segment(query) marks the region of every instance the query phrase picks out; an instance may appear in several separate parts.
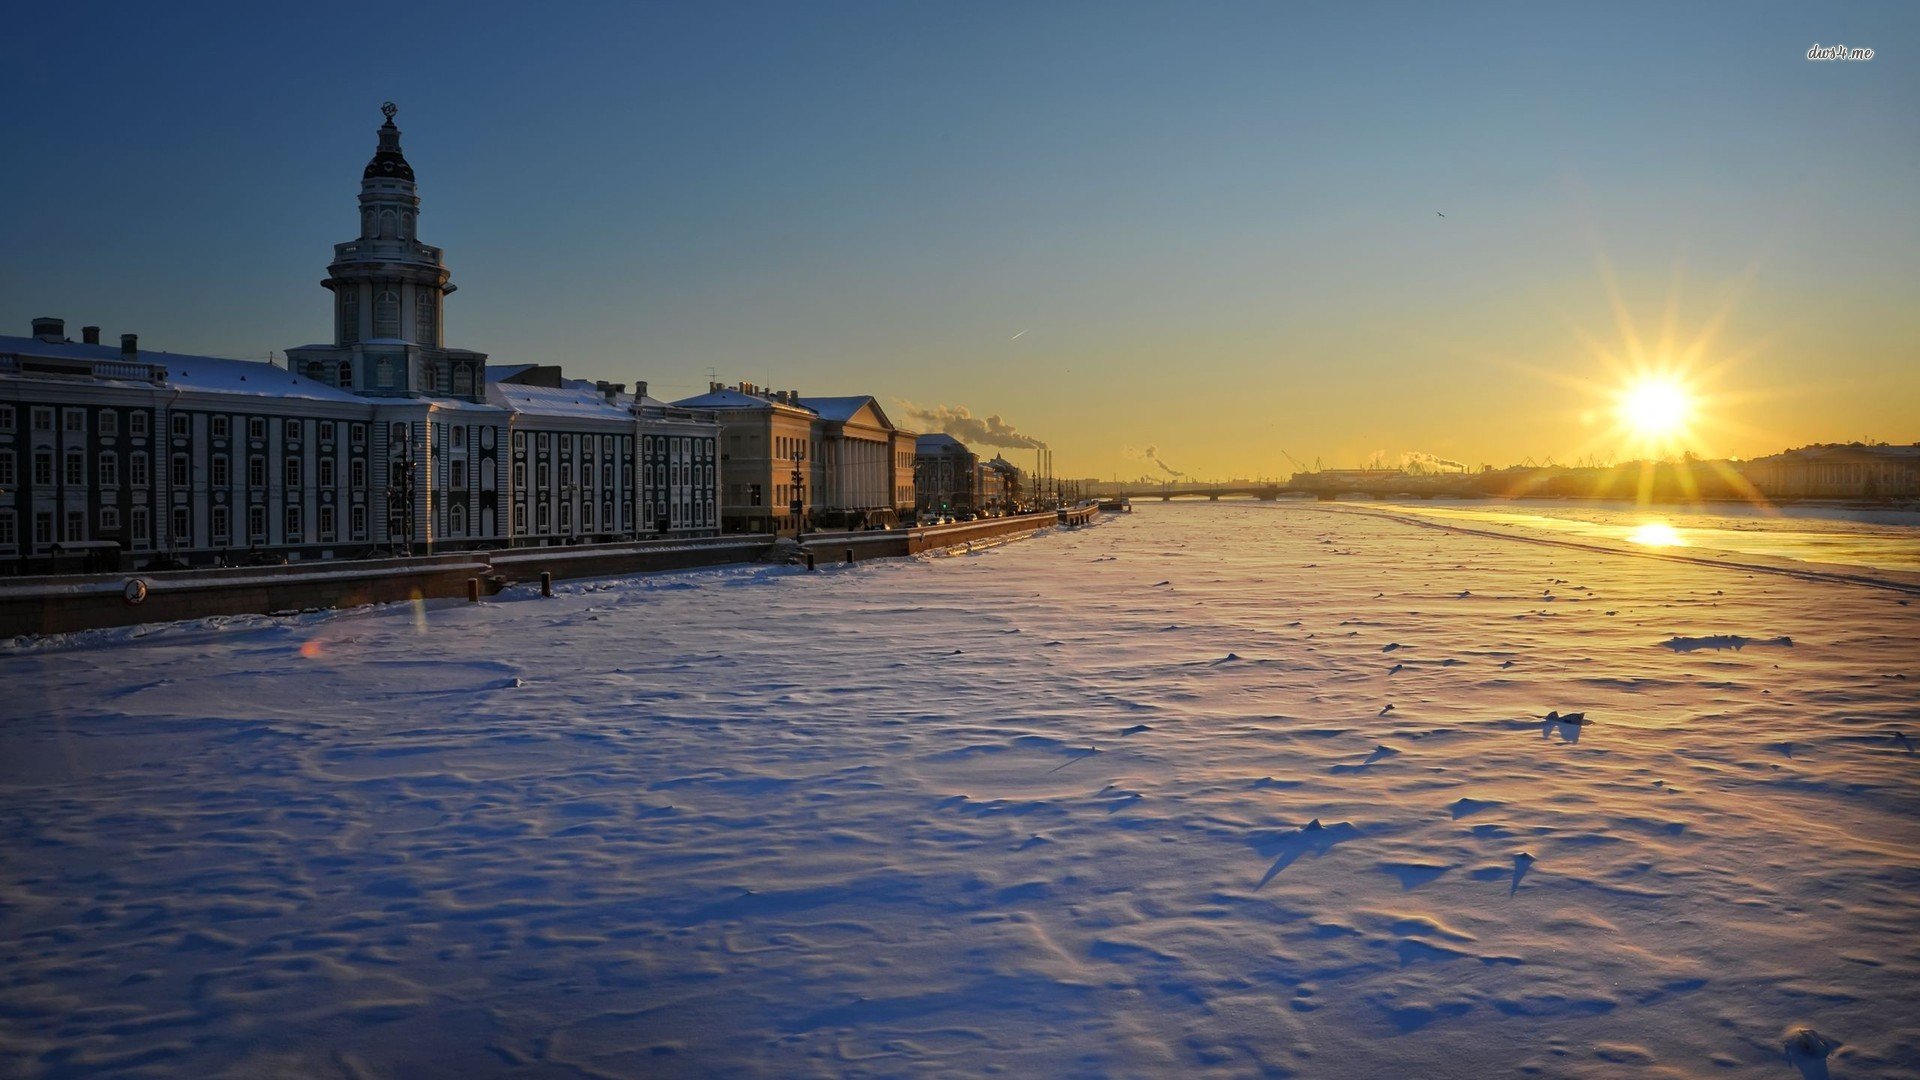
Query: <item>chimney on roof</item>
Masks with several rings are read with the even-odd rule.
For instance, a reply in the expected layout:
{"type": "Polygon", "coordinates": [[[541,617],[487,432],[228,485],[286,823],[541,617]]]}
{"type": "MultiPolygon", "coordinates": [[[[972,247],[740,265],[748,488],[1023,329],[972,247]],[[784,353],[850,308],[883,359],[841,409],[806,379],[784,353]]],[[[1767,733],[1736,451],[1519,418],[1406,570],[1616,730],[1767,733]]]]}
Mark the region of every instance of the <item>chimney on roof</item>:
{"type": "Polygon", "coordinates": [[[645,380],[640,380],[635,383],[634,397],[636,404],[646,397],[648,392],[648,382],[645,380]]]}
{"type": "Polygon", "coordinates": [[[138,348],[138,340],[136,334],[121,334],[121,352],[123,360],[132,361],[137,360],[138,348]]]}
{"type": "Polygon", "coordinates": [[[44,342],[51,343],[60,343],[65,340],[64,329],[64,322],[61,318],[47,317],[38,317],[31,320],[32,336],[44,342]]]}
{"type": "Polygon", "coordinates": [[[90,345],[98,345],[100,342],[100,328],[97,326],[86,326],[82,328],[83,332],[83,343],[90,345]]]}
{"type": "Polygon", "coordinates": [[[612,402],[625,391],[625,383],[601,382],[599,384],[607,401],[612,402]]]}
{"type": "Polygon", "coordinates": [[[797,390],[791,389],[787,391],[789,402],[797,406],[800,404],[800,396],[797,390]]]}

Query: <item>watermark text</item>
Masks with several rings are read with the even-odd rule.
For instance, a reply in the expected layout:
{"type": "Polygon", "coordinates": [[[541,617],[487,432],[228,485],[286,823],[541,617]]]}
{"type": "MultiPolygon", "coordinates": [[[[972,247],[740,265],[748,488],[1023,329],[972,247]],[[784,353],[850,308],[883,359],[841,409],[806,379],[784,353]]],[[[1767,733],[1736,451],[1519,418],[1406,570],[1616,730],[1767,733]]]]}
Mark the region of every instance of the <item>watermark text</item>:
{"type": "Polygon", "coordinates": [[[1806,52],[1806,58],[1811,61],[1866,61],[1874,58],[1874,50],[1870,48],[1839,45],[1823,46],[1815,42],[1806,52]]]}

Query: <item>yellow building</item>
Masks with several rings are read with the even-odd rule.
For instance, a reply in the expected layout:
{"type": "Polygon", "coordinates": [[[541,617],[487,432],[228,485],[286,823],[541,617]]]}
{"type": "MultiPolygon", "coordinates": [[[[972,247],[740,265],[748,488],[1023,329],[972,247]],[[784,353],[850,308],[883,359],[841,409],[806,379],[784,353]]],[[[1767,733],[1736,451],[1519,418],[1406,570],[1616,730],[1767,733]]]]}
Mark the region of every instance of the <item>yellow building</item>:
{"type": "Polygon", "coordinates": [[[678,407],[712,413],[720,421],[721,495],[721,527],[725,532],[794,533],[809,516],[815,487],[812,464],[819,458],[815,411],[795,402],[792,393],[768,391],[745,382],[732,387],[712,383],[708,393],[674,403],[678,407]]]}

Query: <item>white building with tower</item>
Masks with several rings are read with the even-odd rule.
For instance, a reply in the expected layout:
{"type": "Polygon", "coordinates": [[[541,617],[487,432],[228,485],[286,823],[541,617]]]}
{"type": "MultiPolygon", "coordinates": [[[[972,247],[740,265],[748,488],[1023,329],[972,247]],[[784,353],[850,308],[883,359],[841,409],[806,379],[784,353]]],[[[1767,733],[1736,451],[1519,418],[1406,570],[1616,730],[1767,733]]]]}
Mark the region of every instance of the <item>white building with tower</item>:
{"type": "Polygon", "coordinates": [[[445,298],[455,290],[441,250],[418,240],[421,200],[388,102],[375,155],[362,172],[358,238],[336,245],[324,285],[332,294],[334,341],[288,349],[286,365],[142,350],[135,335],[122,335],[119,349],[100,344],[97,326],[71,341],[60,318],[36,318],[28,337],[0,337],[0,573],[373,555],[710,534],[719,531],[718,420],[711,414],[599,384],[563,379],[555,366],[514,365],[491,384],[486,354],[445,346],[445,298]]]}

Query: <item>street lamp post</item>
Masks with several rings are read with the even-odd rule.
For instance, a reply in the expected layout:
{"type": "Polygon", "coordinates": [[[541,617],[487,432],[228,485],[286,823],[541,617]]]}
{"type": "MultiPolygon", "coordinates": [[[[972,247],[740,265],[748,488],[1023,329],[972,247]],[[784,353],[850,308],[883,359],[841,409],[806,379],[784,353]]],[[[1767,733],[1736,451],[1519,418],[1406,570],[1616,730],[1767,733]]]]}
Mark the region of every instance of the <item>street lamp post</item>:
{"type": "Polygon", "coordinates": [[[803,531],[804,526],[805,486],[805,477],[803,468],[804,456],[803,452],[796,449],[793,455],[793,465],[791,477],[792,487],[792,498],[790,504],[790,511],[795,524],[796,540],[803,531]]]}
{"type": "MultiPolygon", "coordinates": [[[[921,460],[916,453],[912,463],[914,494],[914,518],[908,525],[919,525],[923,512],[922,477],[924,468],[927,463],[921,460]]],[[[931,495],[924,496],[928,506],[931,501],[931,495]]]]}
{"type": "Polygon", "coordinates": [[[413,497],[414,493],[413,462],[409,453],[393,464],[398,474],[389,485],[388,493],[389,513],[389,533],[393,531],[397,523],[402,536],[400,547],[402,555],[411,556],[414,527],[413,497]]]}

